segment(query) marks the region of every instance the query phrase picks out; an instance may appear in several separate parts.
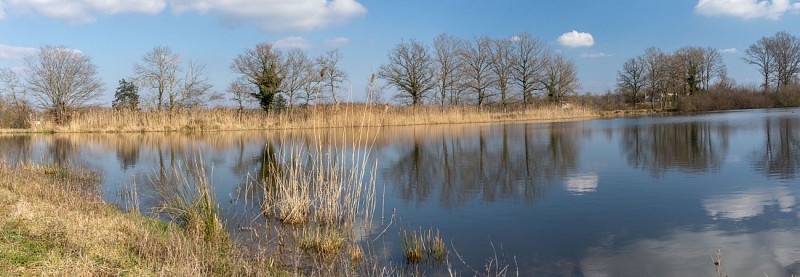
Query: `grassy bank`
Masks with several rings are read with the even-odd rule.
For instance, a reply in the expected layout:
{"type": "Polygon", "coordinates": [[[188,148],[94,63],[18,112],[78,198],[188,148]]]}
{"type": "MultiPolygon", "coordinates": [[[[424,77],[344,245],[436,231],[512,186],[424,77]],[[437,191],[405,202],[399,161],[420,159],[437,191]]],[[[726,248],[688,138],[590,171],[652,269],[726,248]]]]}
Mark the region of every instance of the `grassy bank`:
{"type": "Polygon", "coordinates": [[[134,276],[183,276],[282,275],[271,267],[269,260],[246,256],[234,245],[224,240],[209,242],[199,238],[186,228],[134,213],[123,213],[116,208],[103,203],[98,192],[97,177],[88,172],[73,171],[52,167],[25,165],[13,166],[4,163],[0,165],[0,275],[95,276],[117,275],[134,276]]]}
{"type": "Polygon", "coordinates": [[[220,109],[205,109],[170,112],[160,111],[137,111],[102,109],[92,109],[73,113],[69,123],[59,126],[45,119],[34,119],[29,129],[5,129],[0,132],[148,132],[248,130],[290,129],[321,128],[363,127],[477,123],[516,121],[556,121],[595,118],[601,116],[594,109],[577,106],[566,109],[553,105],[507,108],[451,107],[443,110],[436,107],[408,107],[386,106],[341,105],[337,106],[320,106],[268,113],[255,110],[240,111],[220,109]]]}

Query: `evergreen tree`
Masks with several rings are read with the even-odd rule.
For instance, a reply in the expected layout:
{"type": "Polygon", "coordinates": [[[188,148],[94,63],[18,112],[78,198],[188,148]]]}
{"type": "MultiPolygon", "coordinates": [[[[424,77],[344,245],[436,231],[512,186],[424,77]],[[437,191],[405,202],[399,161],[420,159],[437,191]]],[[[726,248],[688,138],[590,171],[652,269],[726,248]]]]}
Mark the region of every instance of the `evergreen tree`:
{"type": "Polygon", "coordinates": [[[138,87],[132,82],[128,82],[124,78],[119,81],[119,85],[115,93],[115,98],[112,103],[112,107],[116,109],[127,109],[134,110],[138,109],[139,99],[138,87]]]}

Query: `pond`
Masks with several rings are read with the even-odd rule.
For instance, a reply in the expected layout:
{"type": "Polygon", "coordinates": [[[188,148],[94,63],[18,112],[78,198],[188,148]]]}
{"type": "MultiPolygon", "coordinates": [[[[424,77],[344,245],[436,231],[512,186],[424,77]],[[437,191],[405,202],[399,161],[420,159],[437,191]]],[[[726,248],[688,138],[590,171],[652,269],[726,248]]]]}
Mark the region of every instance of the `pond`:
{"type": "MultiPolygon", "coordinates": [[[[455,267],[482,270],[486,260],[496,258],[514,274],[542,276],[715,276],[714,256],[721,251],[724,272],[732,276],[787,276],[800,273],[800,180],[800,109],[774,109],[552,123],[524,123],[423,126],[382,128],[364,139],[370,144],[368,163],[376,166],[374,173],[376,201],[372,237],[383,231],[379,254],[387,263],[404,264],[398,231],[438,229],[448,247],[455,249],[448,258],[455,267]]],[[[291,141],[305,141],[310,136],[299,130],[282,136],[273,131],[196,134],[80,134],[0,136],[0,154],[8,161],[24,160],[85,166],[102,173],[102,192],[106,201],[124,208],[133,206],[128,193],[133,188],[139,193],[137,203],[143,211],[158,205],[158,195],[148,183],[163,165],[201,159],[209,169],[211,182],[231,231],[253,220],[245,214],[241,198],[249,182],[261,178],[267,155],[283,149],[291,141]]],[[[328,142],[349,149],[347,140],[328,142]]],[[[333,131],[342,134],[355,131],[341,129],[333,131]]],[[[346,156],[352,149],[339,152],[346,156]]]]}

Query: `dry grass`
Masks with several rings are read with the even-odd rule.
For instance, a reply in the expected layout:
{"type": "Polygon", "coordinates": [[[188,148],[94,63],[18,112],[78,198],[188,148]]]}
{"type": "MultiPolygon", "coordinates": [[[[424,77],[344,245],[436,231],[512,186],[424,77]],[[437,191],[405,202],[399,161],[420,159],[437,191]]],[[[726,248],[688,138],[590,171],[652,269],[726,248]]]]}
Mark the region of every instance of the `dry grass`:
{"type": "Polygon", "coordinates": [[[162,167],[161,174],[151,180],[162,201],[158,212],[170,215],[173,222],[177,223],[193,238],[204,241],[211,245],[226,246],[229,238],[219,214],[219,206],[208,179],[208,175],[201,154],[191,164],[183,166],[178,164],[168,169],[162,167]]]}
{"type": "MultiPolygon", "coordinates": [[[[177,112],[154,111],[138,111],[103,109],[91,109],[74,113],[69,123],[62,126],[56,126],[45,119],[22,132],[156,132],[191,131],[306,129],[312,126],[319,128],[398,126],[414,125],[480,123],[514,121],[554,121],[596,118],[599,114],[593,109],[577,106],[566,109],[554,105],[508,108],[451,107],[443,110],[436,107],[407,107],[385,106],[341,105],[339,106],[320,106],[305,108],[296,108],[291,111],[275,112],[269,113],[253,110],[242,112],[223,109],[176,111],[177,112]]],[[[5,132],[18,132],[22,130],[5,130],[5,132]]]]}
{"type": "Polygon", "coordinates": [[[103,275],[156,276],[198,276],[271,275],[275,273],[267,259],[246,257],[232,245],[210,244],[196,238],[177,225],[131,213],[123,213],[100,200],[95,176],[90,173],[45,166],[21,165],[14,167],[7,164],[0,164],[0,275],[94,276],[103,275]]]}
{"type": "Polygon", "coordinates": [[[367,133],[378,131],[370,128],[360,128],[356,133],[344,132],[333,134],[314,129],[309,137],[293,137],[289,134],[284,135],[282,146],[274,152],[274,158],[265,159],[267,171],[261,185],[265,199],[262,206],[263,211],[283,223],[300,229],[297,240],[303,249],[314,251],[328,257],[334,254],[345,256],[341,251],[344,245],[356,245],[360,239],[359,234],[369,233],[375,205],[375,179],[370,177],[375,175],[376,165],[370,163],[368,158],[373,143],[367,138],[375,138],[367,133]],[[349,140],[348,144],[334,143],[341,140],[349,140]]]}

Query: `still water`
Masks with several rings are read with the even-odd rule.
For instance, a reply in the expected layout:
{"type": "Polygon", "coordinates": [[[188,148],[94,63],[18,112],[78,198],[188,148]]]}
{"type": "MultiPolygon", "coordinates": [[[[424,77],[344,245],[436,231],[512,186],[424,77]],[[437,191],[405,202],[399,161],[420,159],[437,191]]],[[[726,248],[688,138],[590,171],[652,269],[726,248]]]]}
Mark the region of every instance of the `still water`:
{"type": "MultiPolygon", "coordinates": [[[[376,164],[376,233],[387,226],[382,255],[390,262],[402,264],[398,229],[438,228],[445,241],[473,267],[481,270],[486,259],[496,256],[525,276],[715,276],[712,256],[721,248],[724,272],[730,276],[789,276],[800,273],[800,119],[800,109],[771,109],[660,117],[647,117],[558,123],[430,126],[383,128],[373,138],[370,160],[376,164]]],[[[163,164],[201,158],[213,171],[211,180],[230,226],[240,224],[239,199],[245,184],[259,175],[267,155],[287,143],[272,132],[230,132],[203,134],[71,134],[8,136],[0,137],[0,148],[5,159],[78,165],[102,172],[105,201],[129,207],[123,196],[135,181],[143,211],[158,204],[148,181],[163,164]]],[[[303,132],[294,132],[290,137],[302,141],[303,132]]],[[[452,263],[462,263],[451,256],[452,263]]]]}

